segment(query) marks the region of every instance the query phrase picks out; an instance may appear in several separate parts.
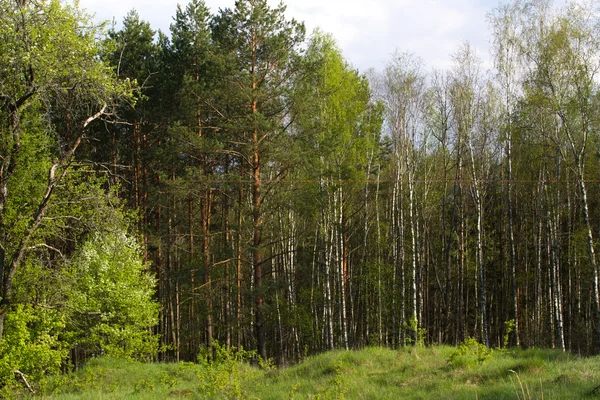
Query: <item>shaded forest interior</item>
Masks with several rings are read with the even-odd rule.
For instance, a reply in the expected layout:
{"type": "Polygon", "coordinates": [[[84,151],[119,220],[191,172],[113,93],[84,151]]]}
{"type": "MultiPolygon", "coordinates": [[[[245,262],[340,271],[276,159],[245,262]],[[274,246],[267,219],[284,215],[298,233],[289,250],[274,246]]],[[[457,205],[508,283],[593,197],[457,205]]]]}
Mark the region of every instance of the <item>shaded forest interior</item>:
{"type": "MultiPolygon", "coordinates": [[[[397,52],[383,71],[358,72],[345,60],[333,37],[318,30],[307,36],[303,25],[285,15],[285,6],[269,7],[266,0],[238,0],[233,7],[212,13],[201,0],[178,6],[168,35],[155,31],[132,10],[119,29],[108,29],[106,37],[89,33],[79,11],[57,2],[15,2],[2,0],[1,44],[0,109],[2,135],[0,187],[1,271],[0,323],[26,308],[69,310],[84,305],[83,285],[71,271],[96,246],[110,246],[96,236],[86,253],[79,250],[97,232],[112,232],[115,223],[139,242],[116,252],[140,251],[142,259],[136,272],[152,287],[154,279],[139,271],[147,267],[154,277],[156,307],[149,303],[134,330],[147,330],[153,312],[159,316],[152,328],[162,350],[152,356],[164,361],[192,361],[209,356],[214,343],[257,350],[259,356],[285,364],[328,349],[418,344],[457,344],[472,336],[489,347],[509,345],[557,348],[585,354],[597,353],[600,342],[600,301],[596,236],[600,235],[600,87],[597,75],[600,65],[600,20],[596,3],[571,2],[559,10],[548,0],[517,0],[499,6],[488,15],[493,37],[493,69],[486,71],[472,46],[465,42],[453,54],[449,70],[431,70],[415,55],[397,52]],[[66,37],[43,55],[36,52],[40,21],[53,12],[71,17],[74,38],[66,37]],[[82,60],[91,59],[97,72],[60,54],[88,38],[88,47],[77,48],[82,60]],[[81,288],[66,297],[56,286],[81,288]],[[57,57],[56,64],[35,59],[49,55],[57,57]],[[26,45],[8,48],[24,34],[26,45]],[[54,76],[57,68],[72,74],[54,76]]],[[[75,364],[92,356],[96,347],[74,338],[61,354],[75,364]]],[[[71,319],[94,318],[96,303],[71,319]]],[[[68,317],[47,328],[48,333],[70,324],[68,317]]]]}

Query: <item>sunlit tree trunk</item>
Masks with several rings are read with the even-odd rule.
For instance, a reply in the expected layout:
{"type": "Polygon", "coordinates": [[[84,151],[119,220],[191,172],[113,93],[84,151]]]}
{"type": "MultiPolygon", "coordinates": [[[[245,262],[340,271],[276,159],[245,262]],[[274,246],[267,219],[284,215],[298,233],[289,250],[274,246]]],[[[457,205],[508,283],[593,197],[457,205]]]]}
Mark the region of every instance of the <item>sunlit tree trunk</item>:
{"type": "Polygon", "coordinates": [[[483,214],[483,210],[480,186],[480,182],[477,177],[473,146],[470,139],[467,139],[467,145],[469,149],[471,167],[473,179],[473,185],[472,190],[475,203],[477,220],[476,224],[477,236],[476,242],[477,254],[476,253],[479,285],[479,304],[481,316],[481,328],[485,345],[490,348],[489,333],[489,326],[487,312],[487,300],[485,286],[484,253],[483,252],[483,228],[482,224],[483,214]]]}

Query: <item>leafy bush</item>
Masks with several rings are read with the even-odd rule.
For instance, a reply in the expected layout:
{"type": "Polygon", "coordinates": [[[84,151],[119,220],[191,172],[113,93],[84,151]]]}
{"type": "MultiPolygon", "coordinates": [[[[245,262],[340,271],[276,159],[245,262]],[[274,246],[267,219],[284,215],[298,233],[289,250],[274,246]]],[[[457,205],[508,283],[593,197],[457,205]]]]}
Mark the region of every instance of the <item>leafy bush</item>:
{"type": "Polygon", "coordinates": [[[110,233],[105,235],[95,234],[91,240],[86,242],[75,256],[67,272],[70,283],[67,293],[68,300],[73,311],[70,328],[78,332],[76,345],[91,354],[148,360],[154,356],[158,349],[158,339],[149,329],[157,323],[158,313],[158,305],[152,298],[156,282],[141,259],[141,251],[135,240],[123,233],[119,234],[110,233]]]}
{"type": "Polygon", "coordinates": [[[467,367],[482,363],[486,360],[490,358],[492,354],[492,350],[487,348],[486,346],[478,342],[475,338],[470,337],[465,339],[451,355],[448,360],[448,364],[449,364],[455,367],[467,367]]]}
{"type": "Polygon", "coordinates": [[[221,393],[224,393],[229,398],[239,399],[244,398],[242,390],[242,383],[247,374],[244,362],[256,358],[256,351],[247,351],[242,348],[239,349],[234,347],[228,349],[214,340],[213,345],[215,349],[214,354],[214,360],[212,360],[209,354],[205,351],[200,353],[198,360],[200,364],[203,368],[199,369],[197,375],[200,382],[200,391],[211,396],[221,393]]]}
{"type": "Polygon", "coordinates": [[[416,331],[416,338],[412,337],[407,340],[412,344],[418,346],[424,346],[427,333],[427,330],[424,328],[418,328],[418,320],[412,318],[408,320],[405,326],[405,330],[413,336],[416,331]]]}
{"type": "Polygon", "coordinates": [[[516,324],[514,319],[509,320],[504,322],[505,329],[505,333],[503,337],[503,343],[501,348],[502,350],[506,350],[509,346],[509,342],[510,334],[515,331],[516,324]]]}
{"type": "Polygon", "coordinates": [[[27,305],[17,305],[5,316],[3,337],[0,347],[0,388],[15,381],[15,370],[21,371],[34,381],[49,373],[54,374],[60,372],[61,363],[68,353],[68,349],[59,339],[59,335],[65,326],[63,317],[58,311],[27,305]]]}

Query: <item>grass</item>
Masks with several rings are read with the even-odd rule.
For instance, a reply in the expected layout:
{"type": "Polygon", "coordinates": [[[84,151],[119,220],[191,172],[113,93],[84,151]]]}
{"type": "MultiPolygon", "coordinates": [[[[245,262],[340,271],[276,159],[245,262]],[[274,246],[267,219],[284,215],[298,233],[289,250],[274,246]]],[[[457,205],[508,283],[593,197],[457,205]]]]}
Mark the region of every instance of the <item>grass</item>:
{"type": "MultiPolygon", "coordinates": [[[[369,348],[358,351],[333,351],[308,358],[300,364],[287,368],[264,370],[231,360],[213,366],[204,366],[186,363],[174,364],[144,364],[128,361],[103,358],[90,361],[83,369],[74,374],[51,378],[44,382],[33,383],[39,393],[34,397],[48,399],[277,399],[522,399],[571,399],[600,398],[593,390],[600,384],[600,357],[584,358],[556,351],[535,349],[525,350],[495,351],[481,355],[475,347],[456,348],[444,346],[395,349],[369,348]]],[[[16,382],[10,397],[21,398],[31,397],[16,382]]]]}

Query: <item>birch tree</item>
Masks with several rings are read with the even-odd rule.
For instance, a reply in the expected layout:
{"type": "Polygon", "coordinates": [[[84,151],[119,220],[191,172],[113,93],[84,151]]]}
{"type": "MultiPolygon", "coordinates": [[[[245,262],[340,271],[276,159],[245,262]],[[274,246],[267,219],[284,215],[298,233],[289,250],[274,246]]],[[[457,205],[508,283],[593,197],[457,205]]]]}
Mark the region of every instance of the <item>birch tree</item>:
{"type": "Polygon", "coordinates": [[[452,98],[456,124],[456,134],[463,142],[467,151],[468,163],[468,168],[472,182],[471,193],[475,207],[476,219],[476,256],[478,284],[478,294],[481,336],[485,345],[489,348],[489,322],[487,312],[487,295],[485,285],[485,266],[483,221],[484,213],[483,206],[484,189],[482,181],[483,177],[483,172],[476,161],[477,141],[481,147],[486,147],[479,139],[484,139],[484,134],[481,130],[480,120],[483,110],[483,99],[480,74],[480,62],[474,53],[474,49],[466,42],[454,55],[455,63],[453,74],[452,98]]]}
{"type": "MultiPolygon", "coordinates": [[[[598,127],[597,76],[600,65],[599,61],[600,49],[597,12],[592,3],[588,4],[570,3],[561,14],[554,16],[548,11],[549,4],[540,1],[527,8],[525,22],[528,28],[525,32],[525,39],[522,43],[522,55],[530,70],[526,86],[532,105],[555,117],[555,129],[547,133],[547,139],[551,142],[572,171],[576,179],[580,196],[583,223],[585,227],[588,259],[590,270],[596,326],[596,346],[600,346],[600,308],[599,273],[594,244],[594,237],[590,214],[586,168],[594,130],[598,127]]],[[[560,304],[557,297],[555,304],[560,304]]]]}
{"type": "MultiPolygon", "coordinates": [[[[425,105],[425,75],[421,70],[423,61],[409,54],[401,54],[397,53],[391,63],[387,66],[385,71],[383,100],[386,107],[386,116],[394,148],[394,160],[396,179],[394,183],[394,202],[401,207],[403,202],[402,183],[406,182],[408,193],[408,206],[410,238],[410,266],[409,270],[410,296],[410,317],[407,326],[411,333],[413,343],[416,343],[419,326],[419,315],[417,277],[418,259],[417,240],[418,230],[416,206],[417,202],[415,185],[417,178],[417,169],[420,163],[419,154],[426,142],[424,117],[425,105]]],[[[404,268],[404,219],[403,211],[393,213],[400,214],[396,224],[395,232],[399,233],[395,246],[401,246],[400,250],[395,252],[399,259],[393,262],[400,268],[404,268]]],[[[404,304],[404,295],[400,301],[404,304]]]]}

